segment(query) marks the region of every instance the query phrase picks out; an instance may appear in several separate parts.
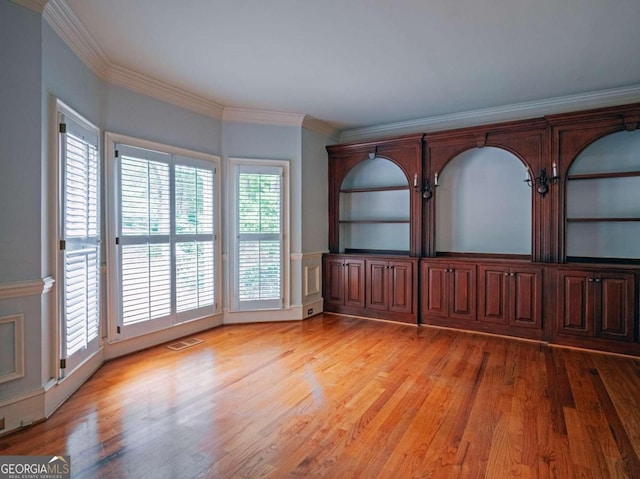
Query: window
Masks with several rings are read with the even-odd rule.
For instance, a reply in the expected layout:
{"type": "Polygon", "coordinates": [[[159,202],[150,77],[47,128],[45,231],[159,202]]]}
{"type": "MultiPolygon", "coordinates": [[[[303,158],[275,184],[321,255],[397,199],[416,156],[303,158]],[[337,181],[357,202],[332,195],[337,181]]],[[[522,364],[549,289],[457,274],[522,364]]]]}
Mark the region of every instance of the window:
{"type": "Polygon", "coordinates": [[[64,370],[71,371],[98,349],[100,322],[100,207],[99,130],[59,101],[57,113],[59,137],[58,162],[60,198],[59,211],[59,233],[60,241],[59,268],[61,320],[61,336],[60,353],[63,360],[64,370]]]}
{"type": "Polygon", "coordinates": [[[249,310],[282,308],[287,306],[286,282],[288,267],[287,255],[288,247],[285,234],[288,230],[288,218],[286,205],[287,193],[287,163],[255,160],[231,160],[233,175],[232,203],[234,207],[234,260],[232,276],[234,284],[233,307],[237,310],[249,310]]]}
{"type": "Polygon", "coordinates": [[[216,289],[217,281],[217,238],[216,234],[217,208],[216,186],[217,158],[133,139],[113,140],[113,177],[115,181],[113,194],[114,214],[111,220],[114,232],[112,269],[116,272],[112,286],[121,334],[130,337],[169,327],[178,323],[212,315],[218,310],[216,289]]]}

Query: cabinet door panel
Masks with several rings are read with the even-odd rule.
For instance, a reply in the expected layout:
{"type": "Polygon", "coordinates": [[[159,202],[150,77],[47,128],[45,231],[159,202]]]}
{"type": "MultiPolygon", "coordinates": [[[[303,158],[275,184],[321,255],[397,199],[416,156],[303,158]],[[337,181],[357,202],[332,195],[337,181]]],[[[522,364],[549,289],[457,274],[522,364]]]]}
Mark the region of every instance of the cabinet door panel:
{"type": "Polygon", "coordinates": [[[413,313],[413,263],[405,261],[389,261],[390,271],[390,299],[389,310],[401,313],[413,313]]]}
{"type": "Polygon", "coordinates": [[[444,318],[448,318],[448,303],[447,266],[439,263],[429,263],[425,262],[421,264],[422,314],[444,318]]]}
{"type": "Polygon", "coordinates": [[[508,289],[509,281],[509,268],[505,266],[484,266],[480,265],[478,269],[478,320],[480,321],[503,324],[508,324],[509,293],[508,289]]]}
{"type": "Polygon", "coordinates": [[[348,306],[357,307],[365,307],[365,261],[363,260],[347,259],[345,263],[345,295],[344,305],[348,306]]]}
{"type": "Polygon", "coordinates": [[[597,278],[596,288],[600,288],[595,302],[596,336],[611,339],[629,341],[633,341],[633,329],[634,307],[633,299],[634,293],[634,276],[630,274],[610,274],[596,274],[597,278]]]}
{"type": "Polygon", "coordinates": [[[541,329],[542,325],[542,273],[541,269],[535,268],[520,268],[512,270],[513,276],[510,276],[510,297],[511,301],[510,310],[512,315],[510,319],[510,324],[514,326],[541,329]]]}
{"type": "Polygon", "coordinates": [[[367,308],[385,311],[389,309],[388,299],[389,295],[389,270],[387,261],[369,261],[367,263],[367,308]]]}
{"type": "Polygon", "coordinates": [[[476,320],[476,272],[475,265],[464,265],[456,264],[450,269],[454,270],[448,273],[449,277],[448,285],[449,289],[448,293],[450,301],[450,317],[458,319],[476,320]]]}
{"type": "Polygon", "coordinates": [[[593,311],[593,302],[592,298],[593,292],[592,284],[589,272],[579,271],[561,271],[559,274],[559,282],[558,284],[559,290],[558,332],[566,334],[585,336],[593,336],[593,323],[592,319],[593,311]]]}
{"type": "Polygon", "coordinates": [[[344,289],[345,265],[343,259],[325,259],[325,299],[329,304],[340,305],[344,305],[344,289]]]}

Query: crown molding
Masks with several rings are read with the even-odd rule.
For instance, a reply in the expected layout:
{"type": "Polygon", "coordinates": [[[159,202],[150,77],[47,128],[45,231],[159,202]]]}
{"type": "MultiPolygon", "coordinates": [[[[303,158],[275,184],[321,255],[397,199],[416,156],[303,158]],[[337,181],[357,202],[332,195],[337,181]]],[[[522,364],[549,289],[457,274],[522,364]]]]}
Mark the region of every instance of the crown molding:
{"type": "Polygon", "coordinates": [[[302,127],[308,129],[333,140],[337,140],[339,131],[331,125],[318,119],[314,117],[309,115],[305,115],[302,123],[302,127]]]}
{"type": "Polygon", "coordinates": [[[215,119],[221,119],[224,107],[216,102],[194,94],[187,91],[112,63],[110,63],[103,78],[110,83],[119,86],[141,93],[160,100],[215,119]]]}
{"type": "Polygon", "coordinates": [[[267,124],[269,125],[286,126],[301,127],[304,119],[305,115],[301,114],[290,113],[262,110],[257,110],[229,107],[225,107],[221,118],[225,121],[231,121],[247,123],[267,124]]]}
{"type": "Polygon", "coordinates": [[[404,134],[430,132],[507,121],[523,120],[534,117],[580,110],[620,105],[640,101],[640,84],[625,87],[603,90],[592,92],[518,103],[463,112],[423,118],[368,127],[343,130],[340,134],[340,142],[344,143],[404,134]]]}
{"type": "Polygon", "coordinates": [[[33,11],[39,14],[42,14],[45,7],[47,3],[47,0],[10,0],[14,3],[28,9],[33,11]]]}
{"type": "Polygon", "coordinates": [[[107,56],[77,16],[64,0],[50,0],[44,9],[43,17],[68,46],[89,69],[101,79],[105,79],[106,74],[108,69],[111,64],[107,56]]]}

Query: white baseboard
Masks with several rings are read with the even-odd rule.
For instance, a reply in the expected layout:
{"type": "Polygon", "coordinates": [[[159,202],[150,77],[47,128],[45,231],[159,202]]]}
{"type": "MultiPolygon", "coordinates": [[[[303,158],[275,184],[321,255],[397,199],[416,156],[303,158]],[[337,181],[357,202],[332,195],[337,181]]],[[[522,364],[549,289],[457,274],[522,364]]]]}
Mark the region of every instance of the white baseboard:
{"type": "Polygon", "coordinates": [[[49,417],[76,391],[99,369],[105,361],[104,356],[104,349],[102,346],[97,352],[88,358],[66,377],[56,382],[54,380],[50,386],[45,386],[46,391],[45,396],[45,417],[49,417]]]}
{"type": "Polygon", "coordinates": [[[223,325],[223,314],[218,314],[211,316],[181,324],[142,336],[110,343],[105,345],[105,360],[109,360],[145,349],[209,329],[223,325]]]}
{"type": "Polygon", "coordinates": [[[0,436],[44,419],[45,419],[45,389],[41,387],[33,391],[9,398],[0,402],[0,418],[4,418],[5,423],[5,427],[0,430],[0,436]]]}
{"type": "Polygon", "coordinates": [[[298,321],[302,320],[320,313],[323,311],[323,300],[319,300],[301,305],[292,306],[287,309],[264,310],[256,311],[231,311],[225,310],[224,315],[224,324],[244,324],[265,322],[298,321]]]}

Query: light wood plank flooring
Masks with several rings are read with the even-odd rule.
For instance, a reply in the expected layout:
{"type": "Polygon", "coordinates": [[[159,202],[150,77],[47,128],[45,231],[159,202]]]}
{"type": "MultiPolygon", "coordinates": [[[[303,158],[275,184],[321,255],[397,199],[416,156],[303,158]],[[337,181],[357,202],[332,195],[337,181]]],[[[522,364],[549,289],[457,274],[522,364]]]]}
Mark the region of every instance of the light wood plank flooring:
{"type": "Polygon", "coordinates": [[[440,478],[511,477],[534,478],[640,478],[640,360],[550,347],[541,344],[446,330],[389,323],[324,314],[302,322],[226,326],[196,335],[205,342],[180,352],[157,347],[107,363],[47,421],[0,439],[0,454],[70,454],[75,478],[253,478],[264,477],[395,478],[427,477],[440,478]]]}

